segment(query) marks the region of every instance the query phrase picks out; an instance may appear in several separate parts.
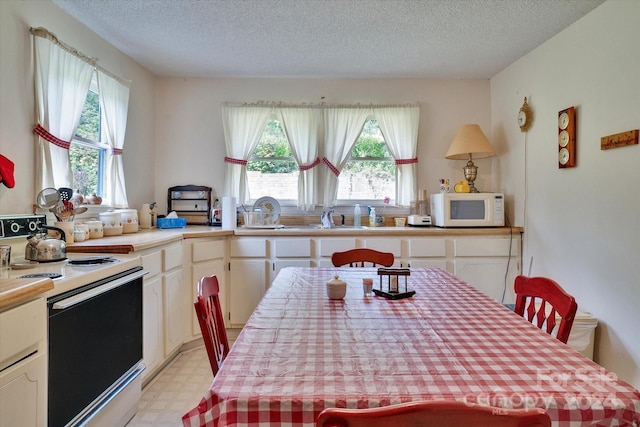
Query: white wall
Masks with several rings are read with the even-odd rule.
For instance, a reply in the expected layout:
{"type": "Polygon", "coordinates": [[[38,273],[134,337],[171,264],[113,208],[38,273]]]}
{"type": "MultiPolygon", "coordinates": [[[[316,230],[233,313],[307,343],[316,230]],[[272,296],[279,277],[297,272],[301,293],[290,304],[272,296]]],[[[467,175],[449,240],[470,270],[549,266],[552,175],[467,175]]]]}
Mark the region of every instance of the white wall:
{"type": "Polygon", "coordinates": [[[15,162],[16,186],[11,190],[0,184],[0,214],[33,213],[34,195],[39,189],[34,188],[35,175],[34,171],[36,142],[32,130],[36,123],[34,98],[32,37],[29,33],[29,27],[44,27],[58,36],[60,40],[89,56],[98,57],[102,67],[123,78],[132,80],[127,132],[123,158],[129,203],[133,207],[139,207],[141,203],[151,201],[154,195],[155,110],[155,79],[153,75],[47,0],[32,0],[26,1],[0,0],[0,153],[15,162]]]}
{"type": "Polygon", "coordinates": [[[636,145],[601,151],[599,138],[640,127],[640,1],[610,0],[491,79],[492,141],[500,152],[494,170],[502,191],[510,196],[509,213],[517,225],[525,226],[524,260],[525,272],[532,257],[532,274],[552,277],[577,299],[579,310],[591,312],[599,321],[595,353],[596,361],[636,387],[640,388],[640,340],[638,336],[640,305],[640,276],[637,271],[640,260],[640,167],[640,146],[636,145]],[[557,169],[557,113],[570,106],[575,106],[577,126],[577,168],[557,169]],[[525,95],[534,111],[535,119],[529,133],[521,133],[515,120],[525,95]]]}
{"type": "MultiPolygon", "coordinates": [[[[166,211],[166,189],[175,185],[188,184],[209,185],[220,195],[223,189],[225,152],[220,107],[222,102],[282,101],[286,102],[370,104],[419,102],[421,107],[418,149],[418,188],[427,188],[430,192],[439,191],[437,178],[447,177],[454,183],[463,179],[462,169],[466,161],[444,159],[445,153],[459,126],[468,123],[478,123],[490,139],[489,80],[369,79],[205,79],[159,78],[157,82],[157,129],[156,196],[159,203],[159,212],[166,211]]],[[[491,180],[492,159],[476,160],[480,173],[475,185],[482,191],[494,191],[491,180]]]]}

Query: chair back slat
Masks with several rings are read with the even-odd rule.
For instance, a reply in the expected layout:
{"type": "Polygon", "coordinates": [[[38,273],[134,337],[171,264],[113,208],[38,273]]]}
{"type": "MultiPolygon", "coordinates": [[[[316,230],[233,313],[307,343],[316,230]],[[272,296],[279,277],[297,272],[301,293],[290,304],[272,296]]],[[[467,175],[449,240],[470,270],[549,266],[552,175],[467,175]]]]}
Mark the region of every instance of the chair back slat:
{"type": "Polygon", "coordinates": [[[229,351],[229,344],[224,323],[224,319],[221,308],[219,295],[220,291],[219,284],[216,276],[207,276],[201,278],[197,286],[197,295],[194,305],[200,328],[212,371],[215,376],[227,355],[229,351]]]}
{"type": "Polygon", "coordinates": [[[543,277],[527,277],[523,275],[516,277],[514,288],[516,296],[515,312],[524,317],[530,322],[535,324],[538,328],[543,329],[550,334],[556,329],[557,322],[556,317],[561,317],[560,322],[557,328],[556,337],[563,342],[567,342],[577,310],[577,304],[574,297],[565,292],[559,284],[551,279],[543,277]]]}

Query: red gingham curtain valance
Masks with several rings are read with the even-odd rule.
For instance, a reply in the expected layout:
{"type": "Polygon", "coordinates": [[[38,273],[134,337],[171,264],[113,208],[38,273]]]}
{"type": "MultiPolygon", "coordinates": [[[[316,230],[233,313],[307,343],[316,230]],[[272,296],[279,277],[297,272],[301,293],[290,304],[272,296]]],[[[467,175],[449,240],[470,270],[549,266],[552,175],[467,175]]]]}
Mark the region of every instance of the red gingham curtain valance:
{"type": "Polygon", "coordinates": [[[326,157],[323,157],[323,161],[328,168],[333,172],[335,176],[339,176],[340,172],[326,157]]]}
{"type": "Polygon", "coordinates": [[[305,165],[299,165],[299,170],[302,171],[310,170],[311,169],[321,163],[319,158],[316,158],[315,161],[309,164],[305,165]]]}
{"type": "Polygon", "coordinates": [[[233,158],[226,156],[225,155],[224,161],[228,163],[243,165],[245,165],[249,162],[246,160],[233,158]]]}
{"type": "Polygon", "coordinates": [[[403,159],[396,159],[395,162],[396,165],[404,165],[408,164],[417,163],[418,162],[418,158],[416,157],[417,158],[403,159]]]}
{"type": "Polygon", "coordinates": [[[71,142],[60,139],[53,135],[47,130],[39,124],[37,124],[33,131],[36,134],[51,143],[57,146],[69,150],[71,142]]]}

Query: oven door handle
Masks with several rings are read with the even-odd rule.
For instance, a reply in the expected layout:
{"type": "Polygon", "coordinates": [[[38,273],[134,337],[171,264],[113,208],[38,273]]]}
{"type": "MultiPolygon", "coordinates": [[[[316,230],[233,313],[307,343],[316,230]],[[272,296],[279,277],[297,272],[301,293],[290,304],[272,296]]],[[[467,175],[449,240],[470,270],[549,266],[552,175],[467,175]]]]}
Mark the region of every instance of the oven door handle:
{"type": "Polygon", "coordinates": [[[142,270],[96,287],[89,290],[57,302],[52,305],[52,309],[57,310],[63,310],[87,300],[93,297],[142,277],[148,273],[148,271],[142,270]]]}

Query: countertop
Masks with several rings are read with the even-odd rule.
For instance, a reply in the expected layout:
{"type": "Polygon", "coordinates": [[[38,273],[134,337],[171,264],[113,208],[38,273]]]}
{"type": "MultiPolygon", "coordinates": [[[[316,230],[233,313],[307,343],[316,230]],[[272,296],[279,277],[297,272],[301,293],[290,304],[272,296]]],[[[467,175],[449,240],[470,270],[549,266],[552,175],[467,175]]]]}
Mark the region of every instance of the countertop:
{"type": "Polygon", "coordinates": [[[187,238],[207,237],[233,235],[235,230],[228,229],[223,231],[220,227],[198,226],[187,226],[186,228],[164,229],[151,229],[141,230],[136,233],[129,233],[116,236],[105,237],[98,239],[92,239],[68,245],[66,249],[68,253],[98,253],[127,254],[155,247],[187,238]]]}
{"type": "Polygon", "coordinates": [[[53,280],[49,279],[22,279],[15,278],[11,279],[4,279],[0,280],[0,310],[4,309],[4,308],[30,299],[46,292],[54,288],[53,280]]]}
{"type": "Polygon", "coordinates": [[[67,246],[67,253],[101,253],[124,254],[131,253],[173,242],[191,238],[226,236],[342,236],[436,236],[477,235],[508,235],[512,233],[520,233],[524,230],[520,227],[464,228],[412,227],[365,227],[359,228],[338,226],[334,228],[325,229],[302,225],[275,229],[249,228],[239,227],[235,229],[223,229],[216,227],[191,225],[184,228],[139,230],[139,232],[88,240],[67,246]]]}

